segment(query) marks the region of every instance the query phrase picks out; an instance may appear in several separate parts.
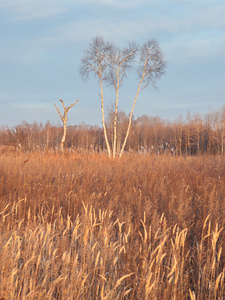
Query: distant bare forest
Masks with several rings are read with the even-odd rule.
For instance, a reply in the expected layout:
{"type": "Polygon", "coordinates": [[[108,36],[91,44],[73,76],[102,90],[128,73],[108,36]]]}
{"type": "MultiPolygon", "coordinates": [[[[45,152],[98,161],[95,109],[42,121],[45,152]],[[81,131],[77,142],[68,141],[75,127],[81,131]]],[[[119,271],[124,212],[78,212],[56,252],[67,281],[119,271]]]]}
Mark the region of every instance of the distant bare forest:
{"type": "MultiPolygon", "coordinates": [[[[211,155],[224,154],[225,140],[225,106],[218,111],[209,111],[206,115],[188,113],[185,118],[180,117],[173,121],[168,121],[158,117],[151,117],[144,115],[133,120],[132,127],[125,150],[128,152],[151,153],[157,153],[177,155],[193,155],[206,154],[211,155]]],[[[59,149],[63,131],[63,127],[59,125],[52,125],[49,121],[44,124],[35,122],[31,124],[24,121],[20,124],[14,127],[2,126],[0,133],[0,144],[5,145],[21,145],[22,151],[30,152],[35,151],[53,151],[59,149]]],[[[84,124],[69,126],[65,143],[65,148],[78,151],[91,151],[100,152],[106,149],[103,131],[101,127],[84,124]]],[[[129,117],[121,110],[118,115],[118,125],[117,144],[120,148],[126,132],[129,117]]],[[[112,114],[108,113],[106,125],[109,135],[109,142],[113,144],[113,121],[112,114]]]]}

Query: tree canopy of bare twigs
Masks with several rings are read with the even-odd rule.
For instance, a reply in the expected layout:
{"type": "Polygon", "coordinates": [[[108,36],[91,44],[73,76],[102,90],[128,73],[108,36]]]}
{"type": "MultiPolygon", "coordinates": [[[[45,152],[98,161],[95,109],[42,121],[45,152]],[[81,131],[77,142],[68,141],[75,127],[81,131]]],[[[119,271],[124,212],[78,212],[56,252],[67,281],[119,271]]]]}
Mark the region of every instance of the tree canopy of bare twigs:
{"type": "Polygon", "coordinates": [[[80,73],[84,80],[86,79],[92,74],[98,78],[98,82],[100,89],[102,120],[104,135],[109,156],[115,158],[117,153],[121,157],[124,151],[130,131],[133,112],[139,93],[149,85],[155,86],[156,82],[165,72],[166,65],[163,54],[156,40],[149,40],[140,46],[136,43],[129,43],[126,47],[122,49],[109,42],[105,42],[102,37],[95,37],[89,45],[88,49],[84,53],[83,57],[81,60],[80,73]],[[129,121],[125,137],[119,152],[117,150],[117,119],[120,88],[124,82],[124,79],[129,71],[133,71],[137,73],[138,77],[138,81],[137,90],[129,116],[129,121]],[[113,130],[113,142],[112,147],[110,147],[105,120],[104,100],[103,87],[103,82],[114,87],[116,97],[115,100],[113,130]]]}

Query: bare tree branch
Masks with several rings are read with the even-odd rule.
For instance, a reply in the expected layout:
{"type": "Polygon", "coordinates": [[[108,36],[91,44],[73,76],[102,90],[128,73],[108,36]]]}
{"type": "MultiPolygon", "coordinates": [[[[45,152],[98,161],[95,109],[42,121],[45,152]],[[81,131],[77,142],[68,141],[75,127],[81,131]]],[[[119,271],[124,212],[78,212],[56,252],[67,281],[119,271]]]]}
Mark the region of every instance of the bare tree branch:
{"type": "Polygon", "coordinates": [[[136,53],[138,49],[137,44],[133,43],[131,44],[130,42],[129,47],[128,47],[122,50],[119,48],[114,47],[110,54],[109,59],[110,65],[109,63],[110,69],[110,70],[106,79],[108,83],[114,86],[114,89],[116,94],[115,105],[114,117],[114,121],[113,128],[114,126],[113,141],[113,159],[114,157],[115,159],[117,146],[116,147],[117,139],[117,116],[118,110],[119,94],[119,90],[127,73],[132,67],[132,65],[135,59],[136,53]]]}
{"type": "Polygon", "coordinates": [[[156,81],[164,74],[166,65],[164,59],[163,54],[156,40],[149,40],[140,47],[135,43],[130,43],[127,48],[121,49],[108,42],[106,42],[100,37],[95,37],[89,45],[88,49],[84,52],[84,56],[81,60],[80,73],[83,79],[87,79],[92,74],[97,77],[101,92],[100,93],[101,102],[102,120],[104,135],[109,156],[115,158],[116,154],[117,128],[117,120],[119,96],[119,90],[123,83],[128,71],[132,70],[136,64],[137,73],[139,77],[139,82],[137,90],[130,113],[127,131],[119,156],[121,157],[123,153],[131,127],[132,117],[134,109],[139,93],[149,85],[155,86],[156,81]],[[113,85],[116,94],[115,103],[113,130],[113,143],[112,150],[109,144],[106,127],[105,120],[103,88],[103,83],[105,80],[108,85],[113,85]]]}
{"type": "Polygon", "coordinates": [[[160,78],[165,72],[166,63],[165,63],[163,54],[156,40],[148,40],[139,50],[139,64],[137,68],[137,72],[139,76],[139,83],[137,91],[131,110],[129,117],[129,122],[125,139],[119,156],[121,157],[123,153],[130,131],[133,113],[134,109],[139,93],[149,85],[155,86],[156,80],[160,78]]]}
{"type": "Polygon", "coordinates": [[[109,59],[108,59],[113,48],[112,44],[104,41],[102,37],[97,37],[89,44],[89,48],[84,52],[84,55],[81,61],[80,72],[83,79],[88,79],[89,75],[93,74],[98,77],[98,82],[101,90],[100,94],[101,102],[102,120],[104,135],[109,156],[111,157],[111,151],[108,139],[106,127],[105,122],[104,101],[103,88],[103,81],[107,79],[106,71],[109,66],[109,59]]]}
{"type": "Polygon", "coordinates": [[[61,149],[63,153],[64,148],[64,144],[66,136],[67,128],[67,123],[68,119],[67,116],[69,109],[73,107],[78,101],[79,103],[79,100],[76,101],[68,107],[65,106],[63,100],[60,99],[61,104],[62,103],[64,109],[64,113],[63,117],[56,105],[55,103],[54,106],[55,106],[58,113],[63,123],[64,128],[64,132],[61,142],[61,149]]]}

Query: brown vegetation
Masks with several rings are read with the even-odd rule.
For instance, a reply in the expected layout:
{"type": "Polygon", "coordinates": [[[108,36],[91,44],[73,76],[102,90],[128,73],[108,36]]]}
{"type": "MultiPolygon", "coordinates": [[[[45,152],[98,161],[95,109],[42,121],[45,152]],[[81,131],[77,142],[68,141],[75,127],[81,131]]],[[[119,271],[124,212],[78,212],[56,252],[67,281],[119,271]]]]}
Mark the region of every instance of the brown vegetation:
{"type": "Polygon", "coordinates": [[[89,154],[68,154],[60,155],[20,153],[16,155],[0,155],[0,230],[1,234],[0,247],[0,298],[6,299],[224,299],[225,295],[224,287],[225,247],[224,233],[225,211],[225,163],[223,157],[177,157],[141,155],[126,155],[120,160],[109,160],[105,155],[89,154]]]}
{"type": "Polygon", "coordinates": [[[16,150],[17,149],[13,146],[5,145],[0,145],[0,153],[4,153],[15,152],[16,150]]]}
{"type": "MultiPolygon", "coordinates": [[[[156,154],[159,153],[171,153],[174,155],[200,155],[204,154],[211,155],[224,155],[225,143],[225,106],[218,111],[211,111],[204,115],[196,114],[187,114],[186,120],[181,117],[173,122],[166,121],[158,117],[150,117],[146,115],[132,119],[132,128],[125,148],[125,152],[146,153],[156,154]]],[[[63,128],[60,126],[51,125],[48,121],[45,125],[35,122],[31,124],[24,122],[12,128],[2,127],[0,131],[0,144],[5,145],[21,145],[21,150],[27,152],[40,151],[42,152],[59,150],[61,146],[61,141],[63,134],[63,128]]],[[[85,124],[81,124],[67,127],[67,135],[64,147],[73,151],[101,152],[107,149],[102,128],[85,124]]],[[[126,135],[129,118],[123,111],[118,111],[117,118],[117,131],[116,136],[117,140],[118,154],[126,135]]],[[[109,109],[106,119],[106,125],[110,147],[114,145],[114,137],[113,133],[114,129],[114,116],[113,109],[109,109]]]]}

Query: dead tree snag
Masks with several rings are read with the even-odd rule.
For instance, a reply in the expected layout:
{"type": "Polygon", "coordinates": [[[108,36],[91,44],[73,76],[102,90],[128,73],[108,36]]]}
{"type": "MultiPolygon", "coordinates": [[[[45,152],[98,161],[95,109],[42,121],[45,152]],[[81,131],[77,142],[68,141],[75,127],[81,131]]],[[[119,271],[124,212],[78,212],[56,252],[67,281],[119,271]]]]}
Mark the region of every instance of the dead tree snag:
{"type": "Polygon", "coordinates": [[[64,149],[64,144],[66,137],[67,127],[67,123],[68,119],[67,116],[69,109],[73,107],[78,101],[79,103],[79,100],[78,100],[74,103],[72,104],[68,107],[65,106],[63,100],[60,99],[61,102],[63,106],[64,110],[64,115],[62,115],[56,105],[57,104],[54,104],[59,115],[63,123],[64,131],[63,136],[61,142],[61,149],[62,153],[64,149]]]}

